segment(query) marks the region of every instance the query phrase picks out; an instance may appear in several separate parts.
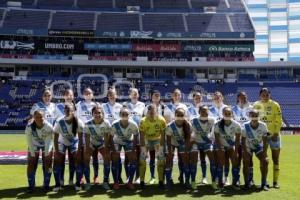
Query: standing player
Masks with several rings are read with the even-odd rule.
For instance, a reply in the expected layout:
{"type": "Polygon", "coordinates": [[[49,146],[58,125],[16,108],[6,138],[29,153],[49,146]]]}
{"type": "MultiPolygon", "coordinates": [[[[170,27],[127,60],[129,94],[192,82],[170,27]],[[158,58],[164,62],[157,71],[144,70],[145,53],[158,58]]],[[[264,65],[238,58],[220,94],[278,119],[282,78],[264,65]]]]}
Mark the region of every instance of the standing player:
{"type": "MultiPolygon", "coordinates": [[[[172,102],[168,103],[165,108],[164,117],[165,118],[167,123],[169,123],[175,119],[175,110],[178,108],[182,108],[185,112],[185,116],[188,120],[189,118],[188,114],[188,109],[186,105],[182,103],[181,102],[182,94],[180,90],[179,89],[175,89],[172,94],[172,102]]],[[[181,160],[181,158],[178,153],[178,165],[180,173],[178,179],[182,185],[184,183],[183,178],[183,172],[184,174],[183,168],[183,164],[181,160]]]]}
{"type": "MultiPolygon", "coordinates": [[[[84,89],[83,94],[84,100],[77,103],[76,106],[76,115],[84,124],[91,120],[92,118],[92,108],[96,106],[98,104],[93,101],[94,95],[92,89],[88,87],[84,89]]],[[[96,154],[94,154],[93,156],[92,154],[93,160],[94,178],[94,182],[95,184],[99,184],[98,174],[99,168],[99,163],[98,158],[96,154]]],[[[85,133],[83,133],[83,140],[85,136],[85,133]]],[[[86,177],[85,177],[86,179],[88,178],[86,177]]]]}
{"type": "Polygon", "coordinates": [[[105,119],[109,121],[109,122],[111,125],[114,121],[119,119],[119,113],[122,107],[122,105],[121,104],[116,102],[117,98],[116,90],[111,88],[111,89],[108,90],[108,102],[103,104],[102,105],[104,111],[104,115],[105,119]]]}
{"type": "Polygon", "coordinates": [[[227,153],[231,161],[232,167],[232,175],[233,179],[232,184],[234,188],[238,188],[239,174],[239,168],[237,160],[238,156],[238,150],[240,143],[241,127],[239,123],[232,119],[232,111],[230,107],[225,107],[223,110],[223,118],[214,125],[214,130],[215,136],[218,155],[217,154],[218,164],[218,169],[217,169],[219,185],[222,189],[223,185],[223,170],[225,163],[225,154],[227,153]]]}
{"type": "MultiPolygon", "coordinates": [[[[144,187],[144,181],[146,169],[146,160],[148,151],[152,151],[157,152],[158,155],[162,155],[164,150],[163,151],[164,137],[164,132],[166,127],[166,123],[164,118],[157,113],[157,106],[153,104],[148,106],[148,112],[146,116],[141,120],[140,129],[141,145],[140,168],[140,176],[141,180],[140,185],[142,190],[144,187]]],[[[162,189],[163,186],[164,174],[164,160],[162,156],[158,156],[158,165],[157,169],[159,178],[159,185],[162,189]]],[[[155,182],[154,175],[154,169],[150,169],[151,175],[150,184],[154,184],[151,181],[155,182]]],[[[155,164],[155,157],[154,162],[155,164]]],[[[152,165],[149,166],[152,167],[152,165]]]]}
{"type": "MultiPolygon", "coordinates": [[[[104,163],[104,167],[103,172],[104,176],[103,185],[104,189],[108,190],[110,189],[109,184],[110,161],[109,140],[109,136],[111,132],[110,122],[104,119],[104,112],[102,107],[98,105],[92,109],[92,113],[93,119],[87,122],[85,128],[86,137],[85,150],[85,165],[84,169],[85,177],[90,177],[89,173],[90,173],[89,167],[90,163],[90,158],[92,154],[96,154],[98,157],[98,151],[102,155],[104,163]]],[[[90,187],[89,180],[85,180],[87,181],[86,189],[88,190],[90,187]]]]}
{"type": "Polygon", "coordinates": [[[125,160],[127,157],[128,163],[128,178],[127,187],[130,189],[134,189],[133,180],[137,165],[136,152],[135,153],[136,148],[137,140],[139,133],[138,127],[135,122],[129,119],[130,111],[125,107],[120,110],[120,119],[116,121],[112,124],[111,141],[113,141],[111,145],[112,151],[112,171],[114,182],[113,189],[118,190],[119,188],[119,167],[120,153],[123,147],[125,154],[125,160]]]}
{"type": "Polygon", "coordinates": [[[260,162],[261,178],[261,189],[268,191],[267,182],[268,165],[267,148],[267,136],[268,132],[266,124],[258,120],[259,116],[259,112],[257,110],[253,110],[249,112],[251,120],[252,121],[244,123],[243,128],[242,135],[243,157],[243,164],[244,168],[243,170],[245,182],[245,188],[249,188],[250,182],[250,173],[249,169],[252,158],[252,154],[255,153],[260,162]]]}
{"type": "Polygon", "coordinates": [[[196,184],[195,179],[197,170],[198,156],[198,151],[202,151],[204,154],[204,159],[206,154],[207,155],[209,159],[210,163],[210,170],[212,178],[212,186],[215,190],[217,188],[216,183],[216,165],[213,153],[213,146],[214,138],[213,129],[215,121],[214,118],[212,118],[208,117],[209,111],[209,110],[208,106],[202,106],[199,108],[199,112],[200,116],[193,119],[192,122],[193,133],[191,137],[192,147],[190,155],[190,171],[191,175],[192,187],[194,189],[196,189],[196,184]]]}
{"type": "MultiPolygon", "coordinates": [[[[65,113],[65,105],[68,104],[75,105],[74,102],[74,95],[73,90],[69,89],[67,89],[63,92],[63,96],[64,102],[56,104],[55,117],[55,119],[56,121],[64,117],[65,113]]],[[[73,155],[68,149],[69,168],[69,185],[73,185],[73,181],[75,172],[75,168],[74,163],[75,163],[73,155]]],[[[61,180],[60,185],[63,186],[64,186],[64,180],[65,162],[65,153],[61,161],[62,165],[61,173],[61,180]]]]}
{"type": "MultiPolygon", "coordinates": [[[[144,108],[145,110],[145,105],[143,102],[139,101],[139,93],[137,88],[131,88],[130,90],[130,94],[129,96],[131,101],[124,104],[128,109],[130,113],[130,117],[139,127],[140,123],[140,122],[143,116],[144,108]]],[[[136,155],[137,161],[139,164],[140,150],[139,135],[137,139],[138,139],[136,148],[136,155]]],[[[139,169],[137,169],[136,172],[136,183],[140,183],[139,178],[139,169]]],[[[127,160],[125,160],[125,166],[126,174],[128,174],[128,168],[126,169],[127,164],[127,160]]],[[[121,168],[121,165],[120,166],[121,168]]]]}
{"type": "Polygon", "coordinates": [[[43,110],[35,110],[33,113],[33,122],[27,125],[25,132],[27,140],[28,148],[28,155],[27,176],[29,185],[28,190],[29,193],[33,192],[35,185],[35,178],[39,157],[40,150],[42,152],[42,157],[44,165],[43,167],[44,177],[44,181],[43,186],[46,191],[48,191],[52,172],[52,158],[53,136],[53,128],[51,124],[47,122],[45,118],[45,114],[43,110]]]}
{"type": "Polygon", "coordinates": [[[167,137],[167,155],[165,173],[166,176],[167,188],[170,189],[173,183],[171,177],[173,164],[174,150],[177,149],[178,157],[182,162],[182,170],[185,176],[185,186],[188,190],[191,186],[189,180],[190,176],[189,163],[190,142],[191,134],[191,126],[189,122],[185,118],[185,110],[182,108],[177,108],[175,112],[175,120],[168,124],[165,133],[167,137]]]}
{"type": "Polygon", "coordinates": [[[59,119],[56,123],[54,129],[54,147],[55,151],[54,156],[54,169],[55,185],[54,192],[58,192],[61,188],[62,173],[61,172],[63,168],[65,155],[68,149],[69,155],[69,165],[73,165],[77,172],[76,179],[76,184],[75,189],[80,191],[80,181],[82,176],[82,172],[81,165],[77,165],[82,161],[81,153],[82,149],[82,136],[84,124],[79,120],[75,116],[75,108],[73,104],[66,103],[64,109],[65,114],[64,117],[59,119]]]}
{"type": "MultiPolygon", "coordinates": [[[[215,119],[215,121],[219,121],[220,120],[223,118],[223,110],[227,105],[224,104],[224,98],[221,92],[220,91],[216,91],[213,96],[213,104],[211,105],[209,109],[210,113],[209,115],[215,119]]],[[[230,185],[229,180],[228,178],[230,166],[229,157],[226,153],[225,156],[225,166],[224,175],[225,181],[224,179],[225,185],[230,185]]],[[[215,156],[215,159],[217,159],[217,151],[214,152],[215,156]]]]}
{"type": "MultiPolygon", "coordinates": [[[[159,91],[157,90],[155,90],[150,93],[151,98],[151,104],[147,105],[145,109],[144,110],[144,116],[146,116],[149,110],[149,107],[153,105],[155,105],[155,106],[157,110],[156,112],[158,116],[164,116],[165,105],[162,104],[161,100],[161,96],[159,91]]],[[[151,177],[149,182],[150,184],[154,184],[156,180],[155,179],[155,154],[157,154],[157,157],[160,152],[158,152],[154,149],[149,148],[149,162],[150,173],[151,177]]],[[[161,185],[160,183],[161,187],[163,187],[162,183],[161,185]]],[[[157,167],[162,167],[160,166],[159,166],[157,167]]],[[[160,162],[162,161],[158,161],[160,162]]],[[[158,163],[160,164],[162,163],[158,163]]]]}
{"type": "Polygon", "coordinates": [[[281,141],[280,132],[282,124],[282,115],[280,105],[275,101],[271,100],[271,96],[270,91],[266,88],[262,88],[260,91],[260,100],[254,103],[253,108],[258,110],[259,112],[260,120],[266,123],[267,125],[270,136],[269,137],[268,142],[270,146],[272,154],[273,166],[273,187],[275,188],[279,188],[278,180],[279,174],[279,158],[281,146],[281,141]]]}

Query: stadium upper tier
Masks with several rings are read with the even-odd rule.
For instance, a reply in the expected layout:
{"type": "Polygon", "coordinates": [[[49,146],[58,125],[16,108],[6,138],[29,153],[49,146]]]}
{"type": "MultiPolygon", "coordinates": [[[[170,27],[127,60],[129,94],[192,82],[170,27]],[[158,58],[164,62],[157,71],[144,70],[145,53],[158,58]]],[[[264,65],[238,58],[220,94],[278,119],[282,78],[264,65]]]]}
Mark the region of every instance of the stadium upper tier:
{"type": "MultiPolygon", "coordinates": [[[[27,8],[53,9],[93,10],[121,10],[127,9],[127,6],[139,6],[139,9],[145,11],[150,10],[154,11],[165,10],[184,10],[188,11],[193,10],[201,11],[205,9],[205,7],[215,7],[219,11],[236,11],[241,12],[245,11],[244,5],[241,0],[14,0],[14,2],[22,2],[22,7],[27,8]]],[[[0,0],[0,6],[7,6],[7,2],[13,0],[0,0]]]]}

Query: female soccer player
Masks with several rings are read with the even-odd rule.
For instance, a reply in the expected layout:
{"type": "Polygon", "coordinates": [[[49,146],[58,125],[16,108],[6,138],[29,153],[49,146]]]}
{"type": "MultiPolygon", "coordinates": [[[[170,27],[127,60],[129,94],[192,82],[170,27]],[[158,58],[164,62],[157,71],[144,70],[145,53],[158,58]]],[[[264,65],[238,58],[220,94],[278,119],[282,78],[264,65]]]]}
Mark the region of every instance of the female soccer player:
{"type": "Polygon", "coordinates": [[[173,160],[174,154],[174,150],[177,149],[178,155],[182,162],[182,171],[184,172],[185,178],[185,186],[186,188],[190,188],[190,184],[189,179],[190,175],[189,164],[189,155],[190,149],[191,143],[190,145],[191,131],[191,126],[188,121],[188,120],[185,119],[185,110],[182,108],[177,108],[175,111],[175,120],[174,120],[169,124],[168,125],[165,131],[165,133],[167,137],[167,155],[165,172],[166,178],[167,188],[170,189],[172,185],[172,181],[171,179],[173,160]]]}
{"type": "Polygon", "coordinates": [[[216,165],[213,153],[213,146],[214,138],[213,129],[215,121],[213,118],[208,117],[209,111],[209,107],[204,105],[199,108],[199,112],[200,116],[196,118],[193,119],[192,122],[193,133],[191,137],[192,147],[190,155],[190,165],[191,181],[191,185],[193,189],[196,189],[196,184],[195,180],[197,168],[198,158],[198,151],[200,151],[204,152],[204,159],[206,154],[207,155],[209,159],[210,163],[210,170],[212,178],[212,186],[215,190],[216,188],[216,165]]]}
{"type": "MultiPolygon", "coordinates": [[[[89,88],[85,88],[83,92],[84,98],[84,100],[77,103],[76,106],[76,115],[84,124],[92,119],[92,108],[97,105],[99,104],[93,101],[94,95],[92,89],[88,87],[89,88]]],[[[99,163],[98,158],[96,154],[94,154],[93,156],[92,154],[93,160],[94,178],[94,182],[95,184],[99,184],[98,174],[99,168],[99,163]]],[[[85,137],[85,133],[83,133],[83,138],[85,137]]]]}
{"type": "MultiPolygon", "coordinates": [[[[140,167],[140,176],[141,180],[140,185],[142,190],[145,184],[144,181],[146,169],[146,160],[148,151],[152,151],[157,152],[157,155],[162,155],[163,150],[164,138],[164,132],[166,127],[166,123],[164,118],[157,113],[157,106],[153,104],[148,106],[148,112],[146,116],[141,120],[140,129],[141,144],[140,167]]],[[[159,186],[163,188],[163,184],[164,176],[163,178],[164,168],[164,160],[162,156],[158,156],[158,168],[157,168],[159,179],[159,186]]],[[[154,174],[154,169],[150,168],[151,176],[150,185],[154,178],[155,183],[154,174]]],[[[155,157],[152,164],[150,167],[155,166],[155,157]]],[[[151,163],[151,158],[150,161],[151,163]]]]}
{"type": "Polygon", "coordinates": [[[113,123],[112,128],[111,136],[113,141],[111,145],[112,151],[112,170],[114,182],[113,189],[119,189],[119,169],[120,153],[123,147],[125,153],[125,157],[128,161],[128,180],[127,187],[130,189],[134,189],[133,180],[137,165],[136,152],[137,136],[138,138],[139,132],[138,127],[135,122],[129,119],[130,112],[127,107],[123,107],[120,112],[120,119],[113,123]]]}
{"type": "Polygon", "coordinates": [[[251,121],[244,123],[243,127],[242,136],[243,158],[243,166],[244,166],[243,170],[245,182],[245,188],[249,188],[250,184],[249,180],[250,170],[249,172],[250,162],[252,159],[252,154],[255,153],[256,157],[260,160],[261,180],[261,189],[268,191],[269,189],[267,186],[268,161],[267,152],[267,136],[268,132],[266,124],[258,120],[259,116],[259,112],[256,110],[251,110],[250,115],[251,121]]]}
{"type": "MultiPolygon", "coordinates": [[[[164,115],[165,118],[167,123],[169,123],[175,119],[175,110],[178,108],[182,108],[185,112],[185,116],[188,120],[189,118],[188,114],[188,109],[186,105],[182,103],[181,102],[182,94],[180,90],[179,89],[175,89],[172,94],[172,102],[166,105],[164,115]]],[[[184,173],[181,159],[178,154],[179,161],[178,159],[178,165],[180,173],[178,179],[182,185],[183,183],[183,173],[184,173]]]]}
{"type": "Polygon", "coordinates": [[[84,124],[79,120],[75,116],[75,108],[73,104],[66,103],[64,109],[65,114],[63,118],[56,122],[54,129],[54,147],[55,151],[54,156],[54,168],[55,186],[54,191],[57,192],[61,189],[61,184],[62,176],[61,178],[62,173],[61,173],[66,151],[67,149],[69,153],[69,165],[73,165],[77,172],[75,189],[80,191],[80,182],[82,175],[82,170],[78,164],[82,159],[81,155],[82,147],[82,136],[84,124]]]}
{"type": "MultiPolygon", "coordinates": [[[[153,105],[155,105],[157,110],[156,112],[158,116],[164,116],[165,105],[161,102],[161,96],[159,91],[157,90],[155,90],[150,93],[151,98],[151,104],[147,105],[145,109],[144,110],[144,116],[146,116],[149,110],[149,107],[153,105]]],[[[154,149],[149,148],[149,164],[151,177],[149,182],[150,184],[154,184],[156,180],[155,179],[155,158],[157,154],[157,157],[160,152],[158,152],[154,149]]],[[[163,187],[163,184],[160,183],[160,187],[163,187]]],[[[161,167],[161,162],[160,165],[160,166],[157,167],[161,167]]],[[[158,161],[160,162],[162,161],[158,161]]]]}
{"type": "Polygon", "coordinates": [[[27,176],[29,185],[28,190],[29,193],[33,192],[35,185],[35,177],[38,163],[39,155],[40,151],[42,151],[42,157],[44,165],[44,181],[43,186],[46,192],[48,191],[52,172],[52,162],[53,132],[53,128],[50,123],[46,121],[45,117],[45,112],[42,110],[35,110],[33,113],[33,122],[27,125],[25,132],[27,140],[28,148],[28,155],[27,176]]]}
{"type": "Polygon", "coordinates": [[[272,100],[271,99],[271,94],[268,88],[262,88],[260,91],[260,101],[255,102],[253,106],[253,108],[258,110],[260,114],[260,119],[267,124],[268,130],[270,135],[268,141],[272,153],[273,167],[273,187],[275,188],[279,188],[278,180],[280,167],[279,169],[279,158],[281,146],[281,139],[280,134],[282,123],[282,115],[280,106],[276,101],[272,100]]]}
{"type": "Polygon", "coordinates": [[[104,111],[104,115],[105,119],[109,121],[109,122],[111,125],[114,121],[119,119],[119,113],[122,107],[122,105],[121,104],[116,102],[117,98],[116,90],[112,88],[108,90],[107,98],[108,96],[108,102],[103,104],[102,105],[104,111]]]}
{"type": "MultiPolygon", "coordinates": [[[[52,100],[52,94],[49,88],[45,88],[42,93],[42,101],[34,104],[30,111],[31,118],[36,110],[43,110],[45,115],[45,119],[53,126],[55,121],[55,112],[56,108],[54,103],[50,101],[52,100]]],[[[32,121],[31,119],[30,121],[32,121]]]]}
{"type": "Polygon", "coordinates": [[[222,189],[223,185],[222,177],[223,179],[223,170],[225,163],[225,153],[228,154],[231,161],[232,167],[232,172],[233,180],[232,184],[235,189],[239,186],[237,184],[239,180],[239,169],[237,160],[238,154],[238,150],[240,143],[241,127],[239,123],[232,119],[232,111],[230,107],[225,107],[223,110],[223,118],[214,125],[214,130],[217,148],[218,169],[217,169],[219,185],[222,189]]]}
{"type": "MultiPolygon", "coordinates": [[[[109,140],[109,136],[111,132],[110,122],[104,119],[104,111],[102,107],[98,105],[92,109],[92,113],[93,119],[87,122],[85,128],[86,137],[85,150],[85,165],[84,169],[85,177],[89,177],[90,175],[89,164],[90,166],[90,158],[92,154],[96,154],[98,157],[98,151],[102,155],[104,162],[104,166],[103,173],[104,175],[103,186],[106,190],[110,189],[108,182],[109,182],[110,162],[109,140]]],[[[86,187],[87,191],[90,187],[89,180],[85,180],[87,181],[86,187]]]]}

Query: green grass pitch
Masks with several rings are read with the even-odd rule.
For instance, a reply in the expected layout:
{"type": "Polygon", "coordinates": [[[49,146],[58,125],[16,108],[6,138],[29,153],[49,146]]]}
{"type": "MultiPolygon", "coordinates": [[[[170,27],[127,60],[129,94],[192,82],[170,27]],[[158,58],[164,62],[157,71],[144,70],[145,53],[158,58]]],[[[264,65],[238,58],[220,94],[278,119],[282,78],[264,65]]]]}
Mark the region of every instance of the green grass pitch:
{"type": "MultiPolygon", "coordinates": [[[[228,188],[221,192],[214,191],[208,186],[199,185],[197,191],[189,191],[183,190],[177,183],[171,191],[166,191],[158,189],[157,185],[147,185],[145,191],[138,190],[130,191],[123,187],[118,191],[105,191],[99,186],[93,186],[92,190],[88,192],[83,191],[76,194],[72,188],[66,187],[63,191],[56,194],[52,192],[44,193],[41,188],[37,188],[36,192],[32,194],[25,194],[27,185],[26,174],[26,165],[0,165],[0,199],[55,199],[59,198],[76,200],[77,199],[115,199],[120,198],[124,199],[137,200],[141,198],[150,199],[179,199],[183,200],[200,198],[204,200],[209,199],[217,200],[222,199],[257,200],[300,200],[300,136],[283,136],[283,147],[281,155],[280,164],[281,173],[280,178],[280,182],[281,188],[278,190],[272,189],[268,192],[261,191],[257,189],[253,189],[248,191],[238,191],[228,188]]],[[[3,134],[0,138],[0,151],[22,151],[26,150],[26,141],[24,135],[17,134],[13,135],[3,134]]],[[[256,184],[260,184],[260,179],[259,166],[255,157],[255,180],[256,184]]],[[[42,182],[41,167],[39,167],[36,179],[37,186],[41,186],[42,182]]],[[[269,169],[269,182],[272,182],[272,162],[270,162],[269,169]]],[[[173,180],[177,180],[177,165],[174,165],[173,180]]],[[[200,167],[198,166],[197,180],[200,181],[200,167]]],[[[146,181],[149,180],[149,170],[147,170],[147,176],[146,181]]],[[[100,166],[100,179],[102,176],[102,169],[100,166]]],[[[51,186],[54,182],[52,175],[51,186]]]]}

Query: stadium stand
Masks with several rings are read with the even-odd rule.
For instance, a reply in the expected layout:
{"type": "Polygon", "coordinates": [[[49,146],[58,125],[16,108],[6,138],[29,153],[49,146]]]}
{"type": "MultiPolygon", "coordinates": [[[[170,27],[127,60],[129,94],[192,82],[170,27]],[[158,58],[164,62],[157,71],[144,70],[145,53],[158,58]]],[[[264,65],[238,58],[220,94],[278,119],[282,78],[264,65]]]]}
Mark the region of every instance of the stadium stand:
{"type": "Polygon", "coordinates": [[[139,19],[139,18],[138,14],[134,14],[116,13],[101,13],[98,15],[97,26],[97,31],[118,31],[122,30],[123,31],[140,30],[139,19]]]}

